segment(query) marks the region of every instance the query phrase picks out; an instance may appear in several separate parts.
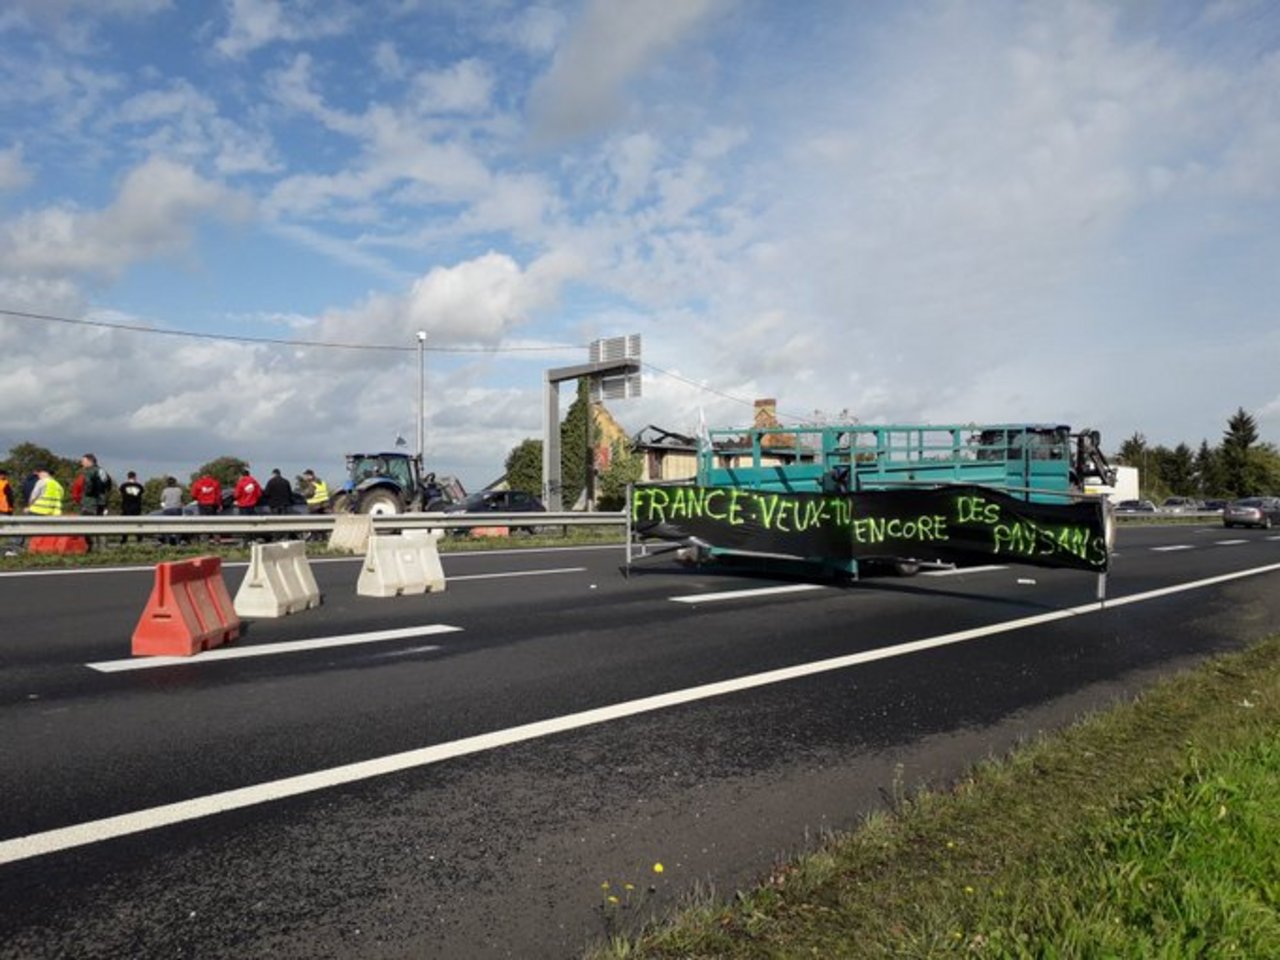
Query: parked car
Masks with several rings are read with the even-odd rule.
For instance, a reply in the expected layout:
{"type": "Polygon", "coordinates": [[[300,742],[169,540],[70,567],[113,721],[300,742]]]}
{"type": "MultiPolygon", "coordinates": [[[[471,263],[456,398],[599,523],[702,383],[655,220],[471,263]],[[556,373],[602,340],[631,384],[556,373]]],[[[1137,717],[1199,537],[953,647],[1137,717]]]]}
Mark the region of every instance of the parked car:
{"type": "Polygon", "coordinates": [[[1118,503],[1116,507],[1116,512],[1121,513],[1153,513],[1157,512],[1157,508],[1153,502],[1149,500],[1123,500],[1118,503]]]}
{"type": "Polygon", "coordinates": [[[476,513],[485,512],[504,513],[527,512],[545,512],[545,507],[539,498],[523,491],[513,490],[489,490],[475,493],[467,496],[459,503],[449,505],[444,508],[444,513],[476,513]]]}
{"type": "Polygon", "coordinates": [[[1223,511],[1224,526],[1228,528],[1239,526],[1259,527],[1269,529],[1280,523],[1280,498],[1272,497],[1251,497],[1237,500],[1228,504],[1223,511]]]}
{"type": "Polygon", "coordinates": [[[1193,512],[1200,509],[1198,502],[1190,498],[1173,496],[1166,498],[1163,502],[1160,508],[1162,512],[1173,513],[1180,513],[1193,512]]]}

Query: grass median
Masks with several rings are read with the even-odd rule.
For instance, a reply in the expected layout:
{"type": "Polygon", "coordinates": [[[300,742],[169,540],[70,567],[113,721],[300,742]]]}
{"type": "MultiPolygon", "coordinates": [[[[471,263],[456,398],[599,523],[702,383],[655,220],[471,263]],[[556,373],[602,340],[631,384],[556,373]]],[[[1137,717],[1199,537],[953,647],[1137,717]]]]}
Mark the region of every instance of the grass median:
{"type": "Polygon", "coordinates": [[[1120,706],[980,767],[955,787],[902,799],[895,811],[871,816],[859,831],[830,838],[816,851],[775,868],[761,886],[723,902],[706,895],[670,920],[591,952],[593,958],[987,957],[1066,958],[1280,958],[1280,636],[1243,653],[1222,658],[1161,682],[1134,703],[1120,706]]]}
{"type": "MultiPolygon", "coordinates": [[[[93,549],[87,554],[34,554],[15,549],[15,556],[0,556],[0,572],[34,569],[67,569],[100,566],[146,565],[201,556],[216,555],[229,562],[248,561],[251,549],[242,537],[201,540],[196,536],[191,543],[171,545],[135,540],[121,544],[118,536],[93,538],[93,549]]],[[[440,540],[440,552],[445,553],[528,548],[567,547],[624,544],[624,533],[618,526],[581,526],[573,527],[536,529],[532,532],[513,532],[508,536],[472,536],[464,534],[448,534],[440,540]]],[[[327,539],[308,541],[307,554],[312,558],[350,556],[327,549],[327,539]]]]}

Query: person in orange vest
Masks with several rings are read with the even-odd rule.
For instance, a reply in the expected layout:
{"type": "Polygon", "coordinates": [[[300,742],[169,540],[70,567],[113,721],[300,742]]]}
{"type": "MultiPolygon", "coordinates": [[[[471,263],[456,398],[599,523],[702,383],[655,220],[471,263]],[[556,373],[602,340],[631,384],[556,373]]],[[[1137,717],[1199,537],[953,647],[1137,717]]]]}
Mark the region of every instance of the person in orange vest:
{"type": "Polygon", "coordinates": [[[13,516],[16,508],[15,495],[14,489],[10,481],[8,471],[0,468],[0,516],[13,516]]]}
{"type": "MultiPolygon", "coordinates": [[[[12,517],[16,511],[16,492],[10,481],[8,471],[0,467],[0,517],[12,517]]],[[[5,549],[4,556],[14,556],[17,552],[17,548],[21,546],[22,542],[20,538],[10,538],[4,543],[5,549]]]]}
{"type": "Polygon", "coordinates": [[[246,515],[256,513],[256,507],[262,495],[262,488],[258,481],[252,476],[249,469],[244,468],[234,490],[234,501],[239,513],[246,515]]]}

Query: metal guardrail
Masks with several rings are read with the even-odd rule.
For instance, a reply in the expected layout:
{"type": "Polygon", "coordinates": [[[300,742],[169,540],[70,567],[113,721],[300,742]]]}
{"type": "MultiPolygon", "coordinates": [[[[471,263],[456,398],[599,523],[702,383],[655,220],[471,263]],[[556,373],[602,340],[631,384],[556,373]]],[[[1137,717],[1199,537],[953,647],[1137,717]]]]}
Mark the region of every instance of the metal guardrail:
{"type": "MultiPolygon", "coordinates": [[[[0,519],[0,537],[63,536],[159,536],[196,534],[211,535],[281,534],[331,531],[337,518],[333,514],[261,515],[173,516],[149,515],[138,517],[65,515],[57,517],[36,517],[29,515],[0,519]]],[[[388,532],[409,529],[465,530],[480,527],[512,527],[629,526],[629,515],[624,511],[613,512],[425,513],[372,516],[375,532],[388,532]]],[[[1158,511],[1114,513],[1117,522],[1169,519],[1221,519],[1221,511],[1189,511],[1177,513],[1158,511]]]]}
{"type": "MultiPolygon", "coordinates": [[[[194,534],[217,535],[240,535],[315,532],[330,532],[336,523],[336,515],[329,514],[293,515],[143,516],[139,517],[66,515],[55,517],[24,516],[0,519],[0,537],[67,536],[118,536],[122,535],[163,536],[194,534]]],[[[424,513],[372,516],[375,533],[412,529],[470,529],[480,527],[516,527],[627,526],[628,514],[619,512],[424,513]]]]}

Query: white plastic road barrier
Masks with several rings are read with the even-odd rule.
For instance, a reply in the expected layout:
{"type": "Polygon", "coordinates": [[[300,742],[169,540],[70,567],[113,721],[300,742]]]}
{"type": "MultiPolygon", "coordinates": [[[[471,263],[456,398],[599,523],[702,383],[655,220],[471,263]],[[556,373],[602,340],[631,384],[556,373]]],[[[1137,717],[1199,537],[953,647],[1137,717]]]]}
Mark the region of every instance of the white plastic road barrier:
{"type": "Polygon", "coordinates": [[[245,618],[274,618],[319,606],[322,598],[306,557],[303,541],[286,541],[275,543],[253,545],[248,569],[234,600],[234,609],[239,616],[245,618]]]}
{"type": "Polygon", "coordinates": [[[362,596],[387,597],[445,591],[446,585],[445,577],[438,553],[438,543],[444,532],[438,530],[405,531],[399,535],[374,535],[369,538],[367,554],[357,584],[357,594],[362,596]]]}
{"type": "Polygon", "coordinates": [[[373,534],[372,518],[368,515],[356,514],[341,514],[336,516],[333,529],[330,535],[328,545],[331,550],[348,552],[356,556],[367,552],[369,539],[373,534]]]}

